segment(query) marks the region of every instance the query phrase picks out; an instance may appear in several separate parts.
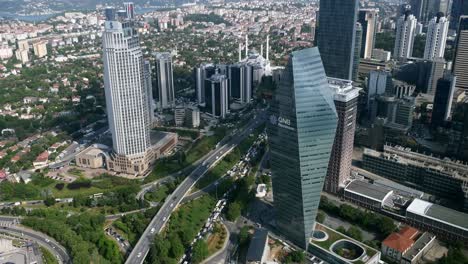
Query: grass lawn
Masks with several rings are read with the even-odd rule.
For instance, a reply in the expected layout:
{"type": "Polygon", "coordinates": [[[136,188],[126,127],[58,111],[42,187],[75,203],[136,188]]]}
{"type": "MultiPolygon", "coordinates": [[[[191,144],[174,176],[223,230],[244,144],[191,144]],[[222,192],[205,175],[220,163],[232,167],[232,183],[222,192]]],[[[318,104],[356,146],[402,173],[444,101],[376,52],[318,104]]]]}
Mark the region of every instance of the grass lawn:
{"type": "Polygon", "coordinates": [[[44,247],[40,246],[40,250],[42,254],[43,260],[45,264],[58,264],[58,261],[52,253],[44,247]]]}
{"type": "Polygon", "coordinates": [[[208,237],[207,242],[210,257],[212,255],[221,249],[227,237],[227,233],[225,227],[221,224],[217,223],[215,226],[213,234],[208,237]]]}

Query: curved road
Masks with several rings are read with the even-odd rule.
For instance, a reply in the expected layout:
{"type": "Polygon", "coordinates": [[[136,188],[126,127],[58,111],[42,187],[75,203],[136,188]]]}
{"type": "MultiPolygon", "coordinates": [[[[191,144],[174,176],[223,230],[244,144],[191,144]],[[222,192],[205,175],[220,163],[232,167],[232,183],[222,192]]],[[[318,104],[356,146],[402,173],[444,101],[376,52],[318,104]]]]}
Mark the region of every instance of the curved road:
{"type": "Polygon", "coordinates": [[[174,210],[188,192],[203,175],[225,155],[228,153],[244,140],[255,128],[265,122],[266,118],[266,111],[263,110],[258,113],[256,118],[250,121],[243,131],[234,135],[231,139],[226,142],[220,142],[220,146],[210,152],[201,164],[195,167],[191,174],[186,178],[166,200],[159,211],[151,221],[135,246],[125,263],[130,264],[141,264],[147,255],[155,233],[160,233],[165,224],[174,210]]]}
{"type": "Polygon", "coordinates": [[[58,242],[42,233],[37,232],[26,228],[15,226],[4,227],[0,228],[0,232],[3,232],[22,237],[35,241],[49,250],[53,255],[59,259],[59,263],[71,263],[70,258],[67,252],[58,242]]]}

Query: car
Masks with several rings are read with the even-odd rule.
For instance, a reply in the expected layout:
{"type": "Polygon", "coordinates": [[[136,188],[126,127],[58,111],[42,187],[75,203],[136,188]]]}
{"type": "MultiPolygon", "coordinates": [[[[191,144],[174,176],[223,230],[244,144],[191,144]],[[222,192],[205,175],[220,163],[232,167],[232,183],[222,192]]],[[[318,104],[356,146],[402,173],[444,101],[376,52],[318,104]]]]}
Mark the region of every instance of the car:
{"type": "Polygon", "coordinates": [[[170,207],[173,207],[174,204],[172,203],[171,202],[170,207]]]}
{"type": "Polygon", "coordinates": [[[163,220],[163,222],[165,222],[167,218],[168,217],[164,217],[163,220]]]}
{"type": "Polygon", "coordinates": [[[142,254],[140,251],[137,255],[137,258],[140,258],[142,254]]]}
{"type": "Polygon", "coordinates": [[[152,228],[150,231],[151,235],[152,234],[155,232],[155,228],[152,228]]]}
{"type": "Polygon", "coordinates": [[[50,241],[49,239],[45,239],[45,240],[48,244],[50,241]]]}

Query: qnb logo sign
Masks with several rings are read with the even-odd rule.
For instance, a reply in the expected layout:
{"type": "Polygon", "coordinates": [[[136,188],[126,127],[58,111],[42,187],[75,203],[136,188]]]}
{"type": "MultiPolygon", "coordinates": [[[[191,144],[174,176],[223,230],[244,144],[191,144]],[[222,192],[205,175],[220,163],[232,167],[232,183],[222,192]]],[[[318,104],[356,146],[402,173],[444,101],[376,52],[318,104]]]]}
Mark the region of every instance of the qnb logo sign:
{"type": "Polygon", "coordinates": [[[291,120],[280,116],[281,117],[276,117],[275,115],[271,115],[270,118],[270,122],[271,124],[276,126],[276,125],[282,128],[284,128],[290,130],[296,130],[292,127],[291,126],[291,120]]]}

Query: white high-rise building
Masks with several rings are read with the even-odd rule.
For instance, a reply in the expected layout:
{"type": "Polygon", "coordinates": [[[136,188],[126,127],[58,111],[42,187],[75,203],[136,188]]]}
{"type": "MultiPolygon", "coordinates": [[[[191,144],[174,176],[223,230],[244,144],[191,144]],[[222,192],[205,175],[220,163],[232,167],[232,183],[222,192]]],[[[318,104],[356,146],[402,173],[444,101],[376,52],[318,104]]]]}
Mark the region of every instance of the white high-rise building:
{"type": "Polygon", "coordinates": [[[163,52],[155,54],[156,60],[156,68],[157,84],[159,99],[159,105],[161,109],[171,108],[174,104],[175,97],[174,90],[173,76],[172,57],[169,52],[163,52]]]}
{"type": "Polygon", "coordinates": [[[445,50],[447,38],[449,27],[449,20],[445,17],[444,17],[442,13],[438,13],[437,16],[430,20],[428,27],[428,30],[426,36],[426,41],[424,55],[424,59],[431,60],[435,58],[443,58],[445,50]]]}
{"type": "Polygon", "coordinates": [[[398,19],[396,27],[396,34],[395,45],[393,55],[394,59],[403,59],[410,58],[412,55],[413,46],[416,33],[417,20],[413,14],[412,16],[408,10],[405,14],[398,19]]]}
{"type": "Polygon", "coordinates": [[[139,36],[131,21],[116,21],[115,17],[109,16],[109,20],[105,21],[105,29],[103,33],[103,52],[105,93],[109,125],[113,142],[113,153],[108,163],[108,168],[115,171],[136,175],[141,175],[147,171],[152,160],[149,149],[151,145],[150,138],[150,92],[151,88],[148,82],[148,68],[139,45],[139,36]]]}

